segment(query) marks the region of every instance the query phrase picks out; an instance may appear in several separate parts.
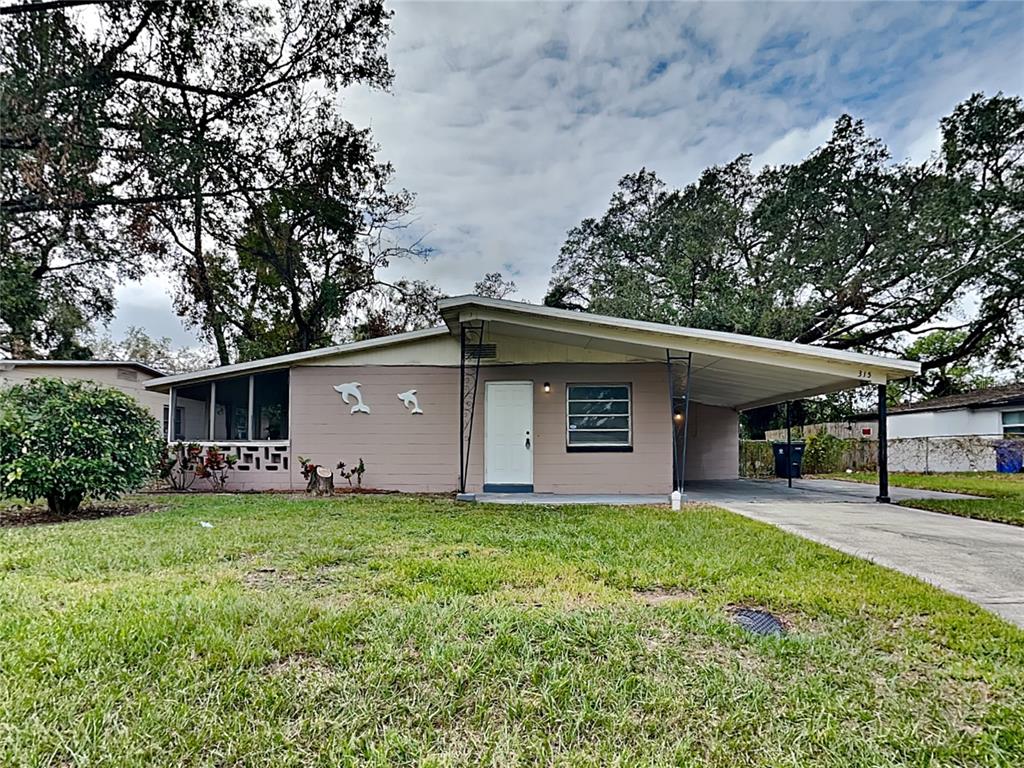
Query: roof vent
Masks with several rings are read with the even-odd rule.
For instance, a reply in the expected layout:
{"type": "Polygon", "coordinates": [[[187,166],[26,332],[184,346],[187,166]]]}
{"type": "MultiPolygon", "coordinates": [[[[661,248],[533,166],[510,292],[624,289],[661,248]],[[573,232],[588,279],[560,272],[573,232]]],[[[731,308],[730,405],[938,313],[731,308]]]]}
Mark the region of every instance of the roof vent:
{"type": "Polygon", "coordinates": [[[495,359],[497,356],[497,346],[493,343],[488,344],[483,343],[474,345],[466,345],[464,355],[466,359],[495,359]]]}
{"type": "Polygon", "coordinates": [[[118,368],[116,376],[118,380],[133,381],[138,381],[138,373],[134,370],[126,368],[118,368]]]}
{"type": "Polygon", "coordinates": [[[784,626],[778,618],[766,611],[747,608],[735,608],[730,611],[736,624],[750,633],[763,636],[779,636],[785,634],[784,626]]]}

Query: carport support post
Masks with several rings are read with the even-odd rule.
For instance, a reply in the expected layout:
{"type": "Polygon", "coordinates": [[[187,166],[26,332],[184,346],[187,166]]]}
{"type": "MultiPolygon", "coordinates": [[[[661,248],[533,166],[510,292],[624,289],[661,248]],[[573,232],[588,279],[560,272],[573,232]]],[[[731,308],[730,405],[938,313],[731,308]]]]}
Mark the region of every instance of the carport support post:
{"type": "Polygon", "coordinates": [[[785,406],[786,435],[787,437],[787,483],[789,488],[792,488],[793,455],[792,454],[791,419],[790,401],[786,401],[785,406]]]}
{"type": "Polygon", "coordinates": [[[887,429],[887,384],[882,384],[877,386],[878,398],[878,483],[879,493],[875,500],[880,503],[887,503],[891,501],[889,494],[887,429]]]}

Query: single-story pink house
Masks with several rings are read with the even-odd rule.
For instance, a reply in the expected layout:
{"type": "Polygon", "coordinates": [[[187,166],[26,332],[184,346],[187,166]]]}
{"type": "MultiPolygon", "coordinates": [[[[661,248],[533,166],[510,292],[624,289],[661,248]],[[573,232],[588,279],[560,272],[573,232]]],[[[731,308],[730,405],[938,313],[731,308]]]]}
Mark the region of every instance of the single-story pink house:
{"type": "Polygon", "coordinates": [[[238,457],[231,486],[238,490],[304,488],[298,456],[329,467],[365,460],[365,486],[408,491],[599,493],[668,493],[692,480],[729,479],[738,476],[738,415],[742,410],[872,383],[883,393],[886,382],[918,373],[918,363],[760,338],[595,315],[474,296],[460,296],[440,302],[445,326],[151,380],[145,388],[169,395],[168,439],[218,444],[238,457]]]}

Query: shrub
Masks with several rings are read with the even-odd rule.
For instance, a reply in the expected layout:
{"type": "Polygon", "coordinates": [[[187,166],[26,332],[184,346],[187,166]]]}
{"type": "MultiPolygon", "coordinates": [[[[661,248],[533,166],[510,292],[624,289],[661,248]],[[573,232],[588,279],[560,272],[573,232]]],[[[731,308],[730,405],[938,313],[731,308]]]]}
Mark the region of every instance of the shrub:
{"type": "MultiPolygon", "coordinates": [[[[347,481],[350,487],[353,485],[353,477],[356,481],[355,487],[362,488],[362,477],[366,471],[364,461],[361,456],[354,467],[348,468],[345,462],[341,461],[336,466],[339,476],[347,481]]],[[[319,486],[316,471],[320,465],[305,457],[299,455],[298,459],[301,469],[302,476],[307,482],[307,492],[314,492],[319,486]]]]}
{"type": "Polygon", "coordinates": [[[807,438],[803,456],[802,472],[809,474],[820,474],[840,471],[840,466],[844,448],[843,440],[822,429],[807,438]]]}
{"type": "Polygon", "coordinates": [[[204,454],[197,459],[195,467],[196,476],[206,479],[215,493],[225,490],[230,474],[237,462],[237,456],[226,454],[216,446],[209,446],[204,454]]]}
{"type": "Polygon", "coordinates": [[[157,471],[159,478],[169,484],[174,491],[184,491],[190,489],[197,477],[197,467],[202,451],[201,446],[195,443],[186,444],[180,441],[172,445],[163,445],[157,465],[157,471]]]}
{"type": "Polygon", "coordinates": [[[0,498],[46,499],[51,512],[62,514],[74,512],[85,497],[114,500],[121,494],[138,489],[151,478],[163,443],[158,422],[124,392],[84,382],[66,382],[56,379],[41,378],[0,391],[0,498]]]}
{"type": "Polygon", "coordinates": [[[362,477],[366,470],[362,456],[360,457],[356,466],[346,470],[346,462],[339,462],[337,468],[341,477],[347,480],[350,486],[352,486],[352,478],[356,477],[356,487],[361,487],[362,477]]]}

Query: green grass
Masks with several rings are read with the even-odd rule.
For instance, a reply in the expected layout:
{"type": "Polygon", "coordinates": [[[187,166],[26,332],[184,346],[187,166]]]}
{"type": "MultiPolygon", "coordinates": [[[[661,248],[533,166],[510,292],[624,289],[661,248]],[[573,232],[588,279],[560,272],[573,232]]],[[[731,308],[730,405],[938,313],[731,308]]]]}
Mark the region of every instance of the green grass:
{"type": "MultiPolygon", "coordinates": [[[[930,490],[965,493],[990,498],[957,500],[919,499],[899,501],[901,505],[962,516],[1024,526],[1024,474],[1012,474],[991,472],[928,474],[897,473],[890,475],[890,485],[930,490]]],[[[877,476],[873,473],[855,473],[851,475],[837,473],[829,477],[854,481],[877,484],[877,476]]]]}
{"type": "Polygon", "coordinates": [[[683,766],[1018,766],[1024,764],[1024,633],[962,600],[909,578],[718,509],[465,507],[446,500],[377,497],[316,500],[277,496],[192,496],[168,500],[167,507],[135,517],[0,530],[0,766],[18,766],[678,765],[683,766]],[[726,608],[739,603],[779,611],[791,628],[783,639],[750,637],[730,622],[726,608]]]}

